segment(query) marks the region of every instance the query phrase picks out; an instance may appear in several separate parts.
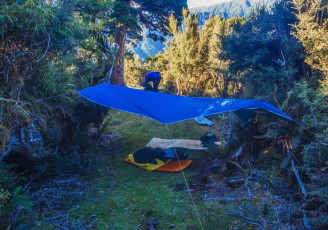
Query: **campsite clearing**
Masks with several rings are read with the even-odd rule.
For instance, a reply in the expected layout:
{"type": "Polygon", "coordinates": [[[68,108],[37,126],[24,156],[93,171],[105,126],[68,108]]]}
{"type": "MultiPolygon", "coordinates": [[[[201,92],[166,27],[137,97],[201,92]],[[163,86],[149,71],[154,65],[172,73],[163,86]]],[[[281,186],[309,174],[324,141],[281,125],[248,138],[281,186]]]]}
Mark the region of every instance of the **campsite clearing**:
{"type": "MultiPolygon", "coordinates": [[[[112,118],[107,130],[107,132],[116,132],[125,136],[120,145],[121,147],[113,152],[103,155],[98,155],[98,169],[88,177],[93,181],[93,186],[89,195],[86,200],[79,204],[79,209],[75,211],[74,217],[82,221],[86,221],[90,216],[95,215],[97,220],[96,225],[99,229],[146,229],[154,222],[158,224],[157,229],[171,229],[174,224],[174,229],[199,229],[197,219],[189,196],[185,189],[178,189],[181,184],[184,188],[184,182],[181,173],[148,172],[131,165],[124,162],[126,155],[143,147],[155,136],[160,138],[169,139],[168,134],[165,126],[159,123],[143,117],[117,111],[110,111],[112,118]],[[112,179],[104,177],[102,169],[108,167],[108,161],[111,162],[112,179]]],[[[234,222],[232,216],[227,216],[224,213],[227,206],[219,203],[200,200],[197,194],[193,194],[195,202],[203,223],[206,229],[222,229],[234,222]]],[[[170,125],[169,126],[174,138],[183,138],[198,139],[210,128],[197,125],[193,120],[170,125]]],[[[194,161],[185,171],[187,178],[197,175],[202,168],[200,159],[203,158],[205,153],[201,151],[190,151],[188,157],[194,161]]]]}
{"type": "MultiPolygon", "coordinates": [[[[88,226],[87,229],[141,229],[174,229],[178,230],[193,229],[201,229],[191,200],[181,173],[170,173],[155,171],[149,172],[124,162],[125,156],[143,147],[154,137],[169,139],[165,125],[143,117],[118,111],[109,110],[110,122],[105,131],[108,134],[114,134],[121,137],[106,148],[97,146],[97,141],[90,139],[89,141],[94,143],[94,149],[86,149],[84,159],[88,167],[81,170],[79,176],[71,180],[63,179],[54,183],[57,187],[43,187],[42,194],[46,191],[59,192],[64,195],[61,197],[51,193],[46,201],[58,204],[56,209],[48,210],[38,217],[39,229],[48,229],[52,226],[64,226],[74,230],[82,226],[88,226]],[[65,189],[71,196],[64,194],[65,189]]],[[[228,177],[219,172],[221,165],[215,158],[220,156],[214,156],[205,150],[188,150],[189,157],[193,162],[184,172],[189,185],[194,202],[204,229],[242,229],[246,224],[249,229],[257,228],[245,218],[255,218],[257,224],[262,226],[275,215],[271,208],[276,205],[282,211],[286,210],[287,202],[279,203],[258,180],[248,181],[249,188],[245,186],[245,176],[252,176],[251,171],[242,172],[241,177],[228,177]]],[[[209,130],[218,129],[218,123],[223,128],[224,116],[213,117],[216,125],[212,127],[200,126],[192,120],[168,125],[173,139],[188,139],[197,140],[209,130]]],[[[41,211],[44,205],[40,199],[40,204],[35,207],[41,211]]],[[[73,167],[71,162],[68,167],[73,167]]],[[[90,146],[89,142],[86,146],[90,146]]]]}

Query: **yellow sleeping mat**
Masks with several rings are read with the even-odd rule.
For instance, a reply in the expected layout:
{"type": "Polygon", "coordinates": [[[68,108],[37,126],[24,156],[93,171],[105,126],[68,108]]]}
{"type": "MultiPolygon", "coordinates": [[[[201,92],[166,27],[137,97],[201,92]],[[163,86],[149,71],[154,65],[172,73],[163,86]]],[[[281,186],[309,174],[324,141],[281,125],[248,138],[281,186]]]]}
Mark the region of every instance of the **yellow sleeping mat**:
{"type": "Polygon", "coordinates": [[[132,164],[137,166],[148,171],[152,171],[154,170],[166,172],[179,172],[183,170],[189,166],[191,164],[192,160],[180,160],[180,165],[178,160],[170,160],[166,162],[164,162],[156,158],[157,164],[152,164],[148,163],[142,164],[137,163],[134,161],[133,154],[129,154],[129,155],[125,160],[126,163],[132,164]]]}

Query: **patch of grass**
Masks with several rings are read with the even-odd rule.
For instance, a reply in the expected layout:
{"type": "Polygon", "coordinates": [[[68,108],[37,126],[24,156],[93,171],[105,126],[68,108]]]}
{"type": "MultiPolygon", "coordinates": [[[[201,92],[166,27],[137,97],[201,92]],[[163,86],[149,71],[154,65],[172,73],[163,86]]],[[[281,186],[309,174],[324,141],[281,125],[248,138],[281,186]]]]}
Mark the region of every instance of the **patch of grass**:
{"type": "MultiPolygon", "coordinates": [[[[140,116],[118,111],[110,111],[110,114],[112,117],[108,127],[107,126],[106,132],[110,133],[114,132],[119,133],[127,137],[126,138],[123,144],[123,151],[136,151],[136,149],[142,148],[149,142],[151,138],[155,137],[168,139],[171,138],[165,125],[150,119],[140,116]]],[[[196,139],[198,140],[208,129],[208,127],[197,125],[194,121],[190,120],[191,121],[180,122],[168,125],[169,130],[173,138],[196,139]]]]}
{"type": "Polygon", "coordinates": [[[199,213],[202,218],[203,226],[207,228],[204,229],[234,229],[234,227],[241,227],[239,222],[237,218],[231,215],[228,215],[228,210],[232,209],[233,205],[234,204],[223,204],[219,202],[215,201],[203,201],[202,205],[200,207],[199,213]]]}
{"type": "MultiPolygon", "coordinates": [[[[200,229],[196,215],[190,198],[188,194],[185,190],[179,191],[175,191],[175,184],[180,183],[185,183],[181,173],[148,172],[132,165],[126,164],[123,160],[129,154],[143,147],[154,137],[164,138],[168,139],[169,135],[166,126],[155,121],[139,116],[117,111],[111,111],[112,118],[105,132],[122,134],[126,137],[122,142],[122,148],[116,153],[111,153],[105,156],[98,156],[98,165],[99,169],[89,176],[93,183],[93,187],[85,201],[79,204],[79,208],[71,214],[73,217],[83,222],[87,223],[91,222],[90,218],[96,218],[95,226],[101,229],[148,229],[150,220],[155,219],[158,223],[157,229],[169,229],[173,223],[175,229],[200,229]],[[109,160],[111,164],[111,178],[105,178],[101,169],[105,167],[109,160]]],[[[200,213],[201,219],[204,225],[205,229],[224,229],[232,219],[228,217],[220,218],[225,215],[223,211],[226,208],[221,204],[215,205],[195,199],[196,206],[200,213]]],[[[200,126],[192,121],[187,121],[174,124],[168,126],[173,138],[180,138],[199,139],[209,128],[200,126]]],[[[192,165],[184,171],[187,178],[195,174],[200,169],[192,165]]],[[[191,159],[200,159],[202,152],[193,152],[189,154],[191,159]]]]}

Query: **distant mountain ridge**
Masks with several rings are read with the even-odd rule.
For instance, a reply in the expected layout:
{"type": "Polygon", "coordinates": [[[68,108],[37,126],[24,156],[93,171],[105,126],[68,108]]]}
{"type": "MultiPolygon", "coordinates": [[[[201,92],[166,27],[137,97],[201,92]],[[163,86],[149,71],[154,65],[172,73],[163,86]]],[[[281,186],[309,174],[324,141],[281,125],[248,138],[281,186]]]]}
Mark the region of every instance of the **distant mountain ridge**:
{"type": "Polygon", "coordinates": [[[132,51],[134,54],[139,56],[139,58],[144,59],[148,56],[155,56],[158,52],[163,51],[164,47],[165,47],[164,43],[159,40],[158,41],[154,41],[153,39],[147,37],[148,30],[145,28],[144,27],[141,34],[143,38],[143,40],[142,41],[137,43],[135,46],[129,45],[128,44],[127,49],[132,51]]]}
{"type": "MultiPolygon", "coordinates": [[[[219,15],[225,18],[238,17],[242,17],[246,16],[254,9],[260,5],[264,5],[269,6],[280,0],[233,0],[233,1],[221,3],[219,4],[205,7],[201,7],[193,8],[189,9],[191,13],[197,13],[198,15],[199,24],[203,25],[207,19],[208,20],[211,14],[214,16],[219,15]]],[[[146,32],[144,29],[143,34],[143,41],[139,42],[135,47],[129,47],[129,49],[133,51],[134,54],[138,55],[141,59],[145,59],[148,56],[155,56],[158,52],[163,51],[164,46],[165,47],[163,43],[159,41],[155,42],[151,39],[146,37],[146,32]]]]}
{"type": "Polygon", "coordinates": [[[209,19],[209,17],[211,14],[215,16],[219,15],[225,18],[239,17],[243,17],[248,15],[252,10],[256,9],[256,7],[263,5],[268,6],[268,7],[272,5],[279,0],[233,0],[233,1],[221,3],[221,4],[205,7],[200,7],[188,9],[193,13],[197,13],[200,24],[204,24],[205,21],[209,19]]]}

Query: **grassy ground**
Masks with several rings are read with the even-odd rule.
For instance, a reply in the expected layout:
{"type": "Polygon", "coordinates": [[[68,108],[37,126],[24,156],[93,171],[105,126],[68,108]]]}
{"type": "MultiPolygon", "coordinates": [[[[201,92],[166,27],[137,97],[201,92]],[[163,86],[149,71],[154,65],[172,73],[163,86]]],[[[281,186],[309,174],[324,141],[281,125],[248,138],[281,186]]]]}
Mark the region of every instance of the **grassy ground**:
{"type": "MultiPolygon", "coordinates": [[[[124,138],[118,151],[108,153],[108,155],[97,155],[98,167],[89,177],[93,185],[86,198],[72,214],[73,218],[89,223],[95,222],[98,229],[148,229],[151,224],[157,224],[157,229],[201,229],[189,195],[185,190],[176,190],[176,184],[185,184],[181,173],[148,172],[123,162],[124,158],[129,154],[145,146],[152,137],[169,138],[166,126],[146,118],[117,111],[111,111],[111,120],[106,132],[123,134],[124,138]]],[[[223,213],[227,205],[217,203],[201,201],[194,193],[194,198],[204,229],[228,229],[234,221],[223,213]]],[[[168,125],[173,138],[180,138],[199,139],[209,128],[200,126],[191,121],[168,125]]],[[[202,156],[203,152],[189,152],[189,158],[194,160],[191,166],[184,171],[187,178],[195,175],[200,168],[198,161],[202,156]]]]}
{"type": "MultiPolygon", "coordinates": [[[[189,157],[193,162],[184,172],[192,191],[195,207],[186,189],[182,173],[148,172],[124,162],[125,156],[142,148],[154,137],[170,139],[170,135],[165,125],[143,117],[122,112],[110,110],[110,122],[105,132],[119,138],[115,139],[108,148],[99,147],[96,140],[91,137],[81,137],[82,145],[64,147],[62,155],[66,150],[69,154],[60,161],[56,160],[50,168],[56,171],[53,176],[45,175],[45,180],[31,189],[32,200],[35,204],[33,212],[29,217],[36,229],[99,229],[128,230],[137,229],[144,230],[187,229],[191,230],[202,229],[198,220],[196,209],[204,229],[301,229],[292,225],[302,226],[303,214],[294,207],[292,198],[294,191],[289,189],[287,185],[272,177],[272,168],[247,168],[241,169],[230,161],[228,166],[225,156],[218,154],[216,159],[206,151],[188,151],[189,157]]],[[[217,133],[224,128],[226,121],[221,117],[217,117],[215,128],[210,128],[201,126],[192,121],[181,122],[167,126],[173,138],[179,138],[198,139],[211,129],[217,133]]],[[[19,229],[31,229],[28,227],[19,229]]]]}

